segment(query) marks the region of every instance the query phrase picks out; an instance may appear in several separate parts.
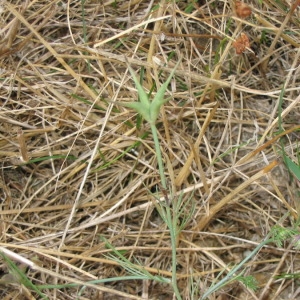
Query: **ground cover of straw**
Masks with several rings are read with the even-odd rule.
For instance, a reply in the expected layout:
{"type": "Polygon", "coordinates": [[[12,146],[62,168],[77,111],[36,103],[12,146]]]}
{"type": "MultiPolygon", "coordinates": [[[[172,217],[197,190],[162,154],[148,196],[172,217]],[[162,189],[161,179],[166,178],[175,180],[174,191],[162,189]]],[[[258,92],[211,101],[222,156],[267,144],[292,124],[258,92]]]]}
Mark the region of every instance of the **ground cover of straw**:
{"type": "MultiPolygon", "coordinates": [[[[198,299],[222,271],[221,278],[229,267],[239,262],[266,236],[270,229],[288,212],[281,226],[290,226],[297,218],[297,187],[281,158],[278,133],[281,125],[285,132],[280,137],[290,158],[296,161],[299,137],[300,99],[300,55],[299,8],[288,14],[292,1],[245,1],[253,12],[244,18],[238,17],[234,1],[126,1],[17,1],[3,1],[0,7],[1,25],[0,65],[1,79],[0,137],[1,187],[1,235],[0,246],[32,261],[45,271],[31,270],[16,262],[34,284],[62,284],[125,276],[127,271],[106,255],[112,251],[105,246],[102,236],[134,263],[138,262],[152,274],[171,277],[171,248],[169,231],[154,207],[155,200],[172,202],[181,194],[186,199],[193,197],[194,212],[177,239],[177,275],[180,292],[184,299],[198,299]],[[120,102],[137,101],[137,92],[124,57],[140,78],[143,88],[154,95],[179,60],[181,61],[166,94],[171,99],[164,105],[157,123],[168,185],[172,195],[166,195],[160,184],[153,142],[149,127],[134,111],[123,106],[120,102]],[[251,44],[238,55],[237,41],[243,32],[251,44]],[[281,98],[282,104],[281,119],[277,116],[281,98]]],[[[299,292],[297,279],[274,277],[281,274],[299,272],[299,255],[288,243],[278,247],[271,245],[263,248],[245,267],[245,274],[254,276],[258,283],[258,291],[252,291],[240,283],[235,282],[216,292],[211,299],[296,299],[299,292]]],[[[46,289],[42,292],[50,299],[173,299],[171,285],[149,281],[129,280],[95,285],[46,289]]],[[[8,277],[8,266],[1,262],[1,299],[38,299],[36,292],[20,283],[16,277],[8,277]]]]}

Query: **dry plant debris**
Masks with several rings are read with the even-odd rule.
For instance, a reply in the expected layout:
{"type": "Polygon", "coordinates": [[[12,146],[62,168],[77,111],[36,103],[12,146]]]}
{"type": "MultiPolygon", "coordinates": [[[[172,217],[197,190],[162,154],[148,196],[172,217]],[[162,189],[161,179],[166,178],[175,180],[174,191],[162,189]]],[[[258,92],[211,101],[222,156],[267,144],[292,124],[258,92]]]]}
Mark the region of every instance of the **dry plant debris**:
{"type": "MultiPolygon", "coordinates": [[[[291,178],[281,158],[280,141],[284,142],[285,151],[295,163],[299,154],[300,86],[300,21],[299,1],[275,0],[221,1],[59,1],[2,0],[0,7],[1,36],[0,49],[1,94],[0,129],[1,246],[36,263],[39,269],[25,269],[26,276],[36,285],[78,283],[128,275],[119,263],[107,258],[109,251],[100,236],[105,238],[132,263],[138,262],[151,274],[171,278],[171,253],[169,232],[153,204],[156,199],[174,201],[181,194],[185,199],[194,196],[195,213],[177,238],[177,274],[179,289],[184,299],[198,299],[222,271],[226,273],[229,266],[239,262],[258,244],[285,213],[290,215],[281,226],[289,226],[299,215],[299,184],[291,178]],[[170,74],[177,62],[181,61],[166,95],[170,100],[164,105],[157,123],[170,195],[160,188],[157,163],[149,125],[131,110],[117,103],[137,101],[136,88],[128,72],[125,57],[141,79],[142,86],[153,96],[170,74]],[[280,104],[283,111],[278,115],[280,104]]],[[[238,283],[233,283],[216,292],[211,299],[297,299],[299,279],[275,278],[282,273],[299,273],[299,253],[288,245],[264,247],[246,266],[246,274],[255,276],[259,285],[255,292],[238,283]]],[[[143,280],[128,280],[94,284],[43,289],[44,295],[50,299],[172,299],[173,292],[169,284],[143,280]]],[[[2,261],[1,299],[38,299],[37,292],[28,287],[21,288],[21,283],[7,284],[8,266],[2,261]]],[[[183,214],[189,215],[189,206],[183,214]]]]}
{"type": "Polygon", "coordinates": [[[242,32],[239,38],[235,41],[234,41],[232,45],[235,49],[237,54],[241,54],[245,52],[246,49],[250,47],[250,43],[249,39],[247,35],[243,33],[242,32]]]}
{"type": "Polygon", "coordinates": [[[241,18],[246,18],[250,16],[252,12],[251,8],[246,4],[245,3],[240,1],[236,1],[235,3],[236,7],[235,6],[237,16],[241,18]]]}

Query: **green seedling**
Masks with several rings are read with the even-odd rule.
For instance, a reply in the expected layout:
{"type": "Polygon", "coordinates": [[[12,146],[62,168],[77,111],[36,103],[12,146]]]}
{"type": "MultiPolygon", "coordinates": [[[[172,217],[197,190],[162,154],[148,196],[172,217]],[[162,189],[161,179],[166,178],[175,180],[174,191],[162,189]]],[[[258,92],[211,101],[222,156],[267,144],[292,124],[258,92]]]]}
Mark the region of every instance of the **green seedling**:
{"type": "Polygon", "coordinates": [[[166,81],[159,89],[151,102],[147,94],[138,80],[132,68],[128,64],[128,68],[132,76],[138,91],[138,93],[140,100],[139,102],[119,103],[122,105],[133,109],[143,116],[144,119],[150,123],[150,125],[155,125],[157,118],[158,118],[160,109],[164,103],[165,103],[170,99],[164,99],[164,95],[169,84],[180,62],[179,60],[175,67],[166,81]]]}
{"type": "MultiPolygon", "coordinates": [[[[149,122],[155,146],[155,151],[158,163],[160,177],[162,188],[163,190],[167,191],[167,185],[164,171],[162,155],[159,142],[156,125],[156,122],[159,116],[160,108],[169,100],[163,97],[171,80],[180,62],[179,61],[167,79],[158,90],[151,102],[148,95],[144,90],[136,75],[132,68],[128,64],[128,68],[135,83],[138,93],[139,101],[137,101],[126,103],[122,102],[118,104],[134,109],[137,112],[148,122],[149,122]]],[[[182,206],[182,194],[177,201],[177,203],[173,203],[174,209],[171,208],[169,203],[162,204],[159,200],[156,206],[162,218],[170,230],[170,234],[172,253],[172,276],[171,283],[176,299],[180,300],[182,299],[177,285],[176,268],[177,264],[176,247],[177,236],[186,223],[187,219],[178,227],[178,223],[179,217],[182,213],[185,206],[182,206]]],[[[128,261],[126,266],[129,266],[128,261]]],[[[126,268],[130,271],[130,269],[126,268]]]]}
{"type": "Polygon", "coordinates": [[[144,90],[142,86],[136,76],[132,68],[128,65],[129,72],[130,72],[137,88],[139,97],[139,101],[129,102],[127,103],[123,102],[117,103],[123,106],[128,107],[133,109],[141,115],[145,120],[149,122],[155,145],[155,149],[158,162],[160,176],[162,185],[165,190],[167,187],[162,160],[162,156],[160,148],[158,139],[157,130],[155,124],[158,118],[161,107],[170,99],[164,99],[164,95],[169,84],[180,62],[180,60],[176,65],[167,79],[162,85],[157,92],[157,93],[151,102],[148,95],[144,90]]]}

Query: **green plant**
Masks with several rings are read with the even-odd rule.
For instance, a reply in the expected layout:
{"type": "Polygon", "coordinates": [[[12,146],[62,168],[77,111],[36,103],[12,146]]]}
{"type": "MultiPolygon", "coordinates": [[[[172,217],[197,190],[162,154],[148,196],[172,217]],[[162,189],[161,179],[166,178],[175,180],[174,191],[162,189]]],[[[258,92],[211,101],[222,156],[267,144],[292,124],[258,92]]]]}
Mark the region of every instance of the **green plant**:
{"type": "Polygon", "coordinates": [[[167,189],[166,179],[165,177],[163,164],[162,155],[160,148],[160,144],[158,139],[157,130],[155,124],[157,119],[159,115],[160,109],[164,103],[165,103],[170,99],[165,99],[164,96],[166,90],[180,62],[179,61],[167,79],[165,83],[164,82],[151,102],[147,94],[138,80],[132,68],[128,64],[128,68],[132,76],[138,91],[139,99],[138,103],[137,101],[126,103],[118,103],[124,106],[131,108],[138,112],[147,122],[149,122],[155,146],[155,151],[158,163],[160,177],[163,188],[167,189]]]}
{"type": "MultiPolygon", "coordinates": [[[[221,272],[214,282],[202,296],[200,299],[204,300],[213,293],[234,281],[239,281],[245,285],[246,287],[254,290],[257,289],[257,283],[253,276],[244,276],[245,268],[245,264],[253,257],[265,246],[273,243],[280,247],[281,247],[284,241],[291,240],[295,239],[300,233],[298,229],[292,228],[287,228],[277,225],[272,227],[270,232],[262,242],[245,258],[241,262],[235,266],[219,281],[219,277],[225,272],[223,271],[221,272]]],[[[297,246],[297,242],[293,241],[295,246],[297,246]]],[[[282,219],[286,218],[284,216],[282,219]]]]}
{"type": "Polygon", "coordinates": [[[139,261],[135,260],[135,263],[133,263],[127,259],[124,255],[127,253],[125,252],[119,251],[109,243],[109,242],[105,237],[101,236],[101,239],[105,244],[107,248],[111,249],[114,254],[114,255],[109,253],[106,257],[115,261],[129,273],[133,276],[130,277],[130,276],[115,278],[115,280],[125,280],[124,278],[126,278],[126,280],[135,279],[140,280],[152,280],[157,281],[163,283],[170,283],[170,279],[157,275],[153,275],[145,269],[143,267],[139,261]]]}
{"type": "Polygon", "coordinates": [[[41,298],[42,299],[48,299],[48,297],[42,293],[38,287],[34,284],[32,282],[27,276],[25,272],[27,266],[23,265],[17,266],[7,255],[0,251],[0,255],[3,260],[8,268],[9,272],[9,274],[5,275],[0,279],[1,283],[2,284],[17,283],[22,284],[26,287],[37,293],[41,298]]]}
{"type": "MultiPolygon", "coordinates": [[[[176,267],[177,263],[176,254],[176,244],[178,235],[189,219],[193,212],[193,209],[189,210],[191,212],[185,216],[186,207],[190,204],[192,198],[190,197],[186,203],[183,203],[183,195],[181,195],[176,199],[172,199],[172,208],[168,198],[169,192],[167,188],[167,183],[165,175],[162,155],[156,127],[156,122],[162,105],[168,101],[164,96],[166,90],[180,62],[179,61],[167,79],[158,90],[152,101],[144,90],[141,84],[137,78],[132,68],[128,64],[128,68],[132,76],[138,91],[139,101],[137,101],[126,103],[118,103],[124,106],[131,108],[138,112],[150,125],[151,130],[155,146],[155,150],[159,171],[162,190],[165,191],[165,204],[159,201],[154,203],[155,205],[162,219],[163,219],[170,231],[171,244],[172,250],[172,276],[171,283],[177,299],[182,299],[178,288],[176,274],[176,267]],[[180,219],[183,217],[182,222],[180,219]]],[[[124,268],[132,274],[136,274],[137,270],[142,280],[144,275],[150,279],[157,279],[150,274],[140,273],[140,266],[137,267],[127,260],[123,255],[118,252],[110,245],[110,247],[118,257],[114,257],[124,268]]],[[[109,245],[107,241],[105,245],[109,245]]]]}
{"type": "MultiPolygon", "coordinates": [[[[297,152],[298,160],[298,164],[297,164],[291,159],[289,157],[286,153],[285,149],[284,138],[280,138],[281,154],[283,158],[283,160],[290,174],[291,174],[297,178],[297,180],[300,180],[300,173],[299,154],[300,152],[298,148],[297,152]]],[[[278,120],[279,134],[283,132],[284,132],[284,130],[282,122],[282,112],[283,100],[283,96],[285,91],[284,86],[281,91],[279,99],[278,112],[278,120]]]]}

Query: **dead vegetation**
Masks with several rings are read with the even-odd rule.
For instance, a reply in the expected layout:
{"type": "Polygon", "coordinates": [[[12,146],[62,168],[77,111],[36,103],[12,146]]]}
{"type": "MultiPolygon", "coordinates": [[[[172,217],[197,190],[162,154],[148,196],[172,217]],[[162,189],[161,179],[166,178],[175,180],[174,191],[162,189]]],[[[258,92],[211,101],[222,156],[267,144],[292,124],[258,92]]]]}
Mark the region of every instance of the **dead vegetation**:
{"type": "MultiPolygon", "coordinates": [[[[153,94],[166,79],[177,62],[181,60],[167,95],[171,100],[164,106],[157,124],[169,187],[173,194],[168,196],[171,202],[180,194],[187,199],[194,196],[195,212],[177,240],[178,283],[183,299],[198,299],[222,271],[230,265],[240,262],[288,211],[289,216],[281,225],[288,226],[297,219],[297,188],[281,159],[279,139],[284,138],[286,152],[295,162],[299,150],[300,84],[300,29],[298,1],[248,0],[242,5],[233,1],[104,1],[16,1],[1,2],[1,100],[0,119],[1,201],[1,246],[35,262],[45,271],[26,270],[27,275],[35,285],[75,283],[126,275],[126,271],[105,255],[109,252],[100,238],[101,234],[133,263],[136,259],[150,273],[171,278],[171,253],[169,232],[154,207],[155,193],[164,201],[166,197],[160,185],[154,147],[148,124],[142,121],[133,111],[117,104],[138,99],[136,89],[127,69],[125,57],[141,77],[142,85],[153,94]],[[281,118],[277,118],[281,94],[283,98],[281,118]],[[279,125],[284,129],[279,136],[279,125]]],[[[217,292],[211,299],[296,299],[299,292],[297,280],[274,278],[278,274],[299,272],[299,254],[287,244],[282,247],[266,247],[246,266],[246,274],[255,276],[260,287],[255,293],[239,283],[234,283],[217,292]]],[[[81,292],[81,286],[42,290],[49,299],[172,299],[173,291],[169,285],[148,281],[129,280],[88,286],[81,292]]],[[[37,299],[36,293],[15,279],[6,280],[7,266],[2,264],[2,299],[37,299]]]]}

